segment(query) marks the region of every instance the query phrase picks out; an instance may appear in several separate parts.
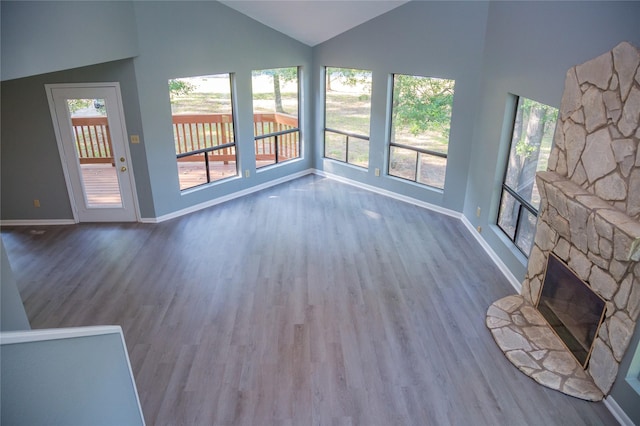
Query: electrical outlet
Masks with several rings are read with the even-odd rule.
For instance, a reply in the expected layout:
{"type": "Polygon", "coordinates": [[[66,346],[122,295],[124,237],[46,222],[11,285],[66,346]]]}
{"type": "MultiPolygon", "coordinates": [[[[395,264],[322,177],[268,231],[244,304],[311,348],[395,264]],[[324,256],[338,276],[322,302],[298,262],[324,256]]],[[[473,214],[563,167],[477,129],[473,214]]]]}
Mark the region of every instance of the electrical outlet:
{"type": "Polygon", "coordinates": [[[481,226],[477,226],[477,230],[479,234],[480,233],[482,232],[482,228],[481,226]]]}
{"type": "Polygon", "coordinates": [[[375,176],[378,177],[380,176],[380,170],[379,168],[375,168],[375,176]]]}
{"type": "Polygon", "coordinates": [[[477,217],[480,217],[481,215],[481,207],[477,207],[476,214],[477,217]]]}
{"type": "Polygon", "coordinates": [[[249,178],[250,176],[250,170],[246,169],[245,172],[245,178],[249,178]]]}
{"type": "Polygon", "coordinates": [[[40,203],[39,199],[34,199],[33,201],[33,205],[35,208],[39,208],[40,207],[40,203]]]}
{"type": "Polygon", "coordinates": [[[140,143],[140,140],[139,135],[131,135],[130,138],[130,140],[132,144],[136,144],[140,143]]]}

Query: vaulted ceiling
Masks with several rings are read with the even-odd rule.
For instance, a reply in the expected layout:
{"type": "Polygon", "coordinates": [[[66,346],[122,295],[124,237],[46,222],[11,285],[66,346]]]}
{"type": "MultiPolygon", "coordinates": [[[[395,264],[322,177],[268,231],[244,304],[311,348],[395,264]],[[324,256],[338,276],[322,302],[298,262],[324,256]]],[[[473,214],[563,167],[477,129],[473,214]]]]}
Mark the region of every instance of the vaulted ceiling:
{"type": "Polygon", "coordinates": [[[222,3],[274,29],[310,46],[314,46],[406,3],[409,0],[264,0],[221,0],[222,3]]]}

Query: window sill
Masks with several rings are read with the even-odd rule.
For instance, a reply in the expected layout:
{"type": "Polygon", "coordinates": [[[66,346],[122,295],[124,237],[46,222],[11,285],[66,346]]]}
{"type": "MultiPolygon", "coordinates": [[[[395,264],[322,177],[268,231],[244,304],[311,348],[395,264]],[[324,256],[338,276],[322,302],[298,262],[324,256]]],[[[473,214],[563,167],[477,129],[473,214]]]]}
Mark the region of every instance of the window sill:
{"type": "Polygon", "coordinates": [[[404,184],[411,185],[417,188],[424,190],[428,190],[440,195],[444,193],[444,189],[443,189],[418,182],[387,174],[386,173],[385,177],[397,182],[400,182],[404,184]]]}
{"type": "Polygon", "coordinates": [[[232,176],[212,182],[185,189],[180,191],[180,195],[183,196],[188,195],[210,188],[224,184],[235,180],[242,179],[242,176],[236,175],[237,176],[232,176]]]}
{"type": "Polygon", "coordinates": [[[369,169],[368,167],[359,166],[355,164],[351,163],[348,163],[340,160],[334,159],[327,157],[322,157],[323,162],[327,162],[331,164],[335,164],[351,168],[358,171],[367,173],[369,169]]]}
{"type": "Polygon", "coordinates": [[[258,168],[256,168],[256,174],[258,174],[281,167],[301,162],[305,158],[301,157],[296,158],[268,165],[258,168]]]}
{"type": "Polygon", "coordinates": [[[489,226],[490,229],[498,239],[516,260],[526,269],[528,263],[528,259],[508,237],[504,233],[500,227],[495,224],[489,226]]]}

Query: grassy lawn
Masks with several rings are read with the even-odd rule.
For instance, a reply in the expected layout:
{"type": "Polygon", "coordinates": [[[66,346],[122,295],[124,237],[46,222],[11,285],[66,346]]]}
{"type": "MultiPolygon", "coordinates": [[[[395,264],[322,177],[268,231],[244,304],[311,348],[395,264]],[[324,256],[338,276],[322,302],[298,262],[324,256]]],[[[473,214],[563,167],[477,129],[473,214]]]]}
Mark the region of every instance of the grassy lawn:
{"type": "Polygon", "coordinates": [[[358,134],[368,136],[370,131],[370,100],[368,96],[346,93],[328,92],[325,107],[326,127],[334,129],[358,134]]]}
{"type": "MultiPolygon", "coordinates": [[[[187,95],[176,96],[171,104],[172,114],[207,114],[220,113],[231,114],[230,98],[228,93],[208,93],[194,92],[187,95]]],[[[275,109],[275,103],[273,95],[261,93],[254,96],[254,112],[272,113],[275,109]]],[[[296,93],[282,93],[282,102],[285,113],[296,115],[298,102],[296,93]]]]}
{"type": "Polygon", "coordinates": [[[221,93],[205,93],[195,92],[187,95],[177,96],[171,102],[172,114],[203,114],[220,113],[231,114],[231,104],[229,94],[221,93]]]}

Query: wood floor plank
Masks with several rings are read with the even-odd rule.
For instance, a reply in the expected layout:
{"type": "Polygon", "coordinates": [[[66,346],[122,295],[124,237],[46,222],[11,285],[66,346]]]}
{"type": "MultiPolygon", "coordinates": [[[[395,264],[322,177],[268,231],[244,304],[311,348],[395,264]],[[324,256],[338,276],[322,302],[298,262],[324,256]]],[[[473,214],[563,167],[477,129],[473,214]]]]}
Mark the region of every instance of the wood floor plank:
{"type": "Polygon", "coordinates": [[[609,425],[617,423],[602,403],[587,403],[545,388],[516,370],[498,349],[484,324],[486,309],[495,300],[514,292],[507,281],[459,220],[319,176],[309,176],[159,224],[88,224],[39,228],[44,234],[33,234],[28,227],[2,228],[2,237],[33,328],[118,324],[123,327],[146,421],[150,425],[527,425],[609,425]]]}

